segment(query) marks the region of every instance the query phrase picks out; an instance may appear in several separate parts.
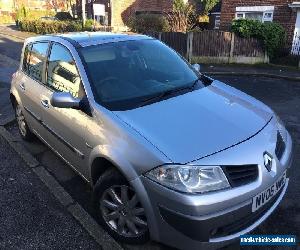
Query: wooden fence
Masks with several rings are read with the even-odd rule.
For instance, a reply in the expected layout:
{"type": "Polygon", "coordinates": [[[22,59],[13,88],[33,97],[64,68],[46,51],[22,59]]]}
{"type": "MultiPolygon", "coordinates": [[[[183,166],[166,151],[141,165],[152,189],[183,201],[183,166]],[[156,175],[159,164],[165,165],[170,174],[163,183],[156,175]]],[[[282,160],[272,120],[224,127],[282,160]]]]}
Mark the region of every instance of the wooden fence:
{"type": "Polygon", "coordinates": [[[169,32],[165,33],[149,33],[147,34],[162,41],[174,49],[183,56],[187,58],[190,62],[207,63],[255,63],[268,62],[268,59],[259,41],[253,38],[242,38],[230,32],[213,31],[208,31],[184,33],[169,32]]]}

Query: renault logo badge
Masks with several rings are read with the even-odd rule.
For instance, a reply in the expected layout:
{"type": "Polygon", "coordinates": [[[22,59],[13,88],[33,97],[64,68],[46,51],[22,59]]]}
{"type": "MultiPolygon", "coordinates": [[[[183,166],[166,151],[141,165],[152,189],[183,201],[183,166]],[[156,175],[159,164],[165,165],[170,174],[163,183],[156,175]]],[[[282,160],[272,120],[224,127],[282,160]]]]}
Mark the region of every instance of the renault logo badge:
{"type": "Polygon", "coordinates": [[[266,168],[268,171],[269,173],[272,169],[272,157],[269,153],[265,152],[263,156],[264,158],[264,164],[266,168]]]}

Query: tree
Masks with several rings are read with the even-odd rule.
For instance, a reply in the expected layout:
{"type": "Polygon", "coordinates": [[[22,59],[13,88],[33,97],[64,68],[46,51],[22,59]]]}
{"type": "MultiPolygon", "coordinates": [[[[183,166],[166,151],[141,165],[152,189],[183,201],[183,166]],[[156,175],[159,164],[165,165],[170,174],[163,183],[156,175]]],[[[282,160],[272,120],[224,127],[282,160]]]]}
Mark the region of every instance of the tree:
{"type": "Polygon", "coordinates": [[[47,0],[46,3],[46,8],[50,10],[54,9],[56,13],[57,12],[58,12],[59,9],[65,10],[65,7],[66,1],[62,0],[47,0]]]}
{"type": "Polygon", "coordinates": [[[173,11],[170,12],[166,12],[165,15],[170,25],[171,31],[176,32],[185,32],[189,30],[193,25],[195,21],[195,13],[194,6],[188,3],[186,3],[182,0],[174,0],[173,5],[173,11]]]}
{"type": "Polygon", "coordinates": [[[210,13],[209,12],[221,1],[219,0],[197,0],[200,1],[202,4],[202,15],[206,15],[210,13]]]}
{"type": "Polygon", "coordinates": [[[18,9],[23,7],[24,6],[30,7],[28,5],[28,1],[26,0],[14,0],[13,3],[15,9],[18,9]]]}

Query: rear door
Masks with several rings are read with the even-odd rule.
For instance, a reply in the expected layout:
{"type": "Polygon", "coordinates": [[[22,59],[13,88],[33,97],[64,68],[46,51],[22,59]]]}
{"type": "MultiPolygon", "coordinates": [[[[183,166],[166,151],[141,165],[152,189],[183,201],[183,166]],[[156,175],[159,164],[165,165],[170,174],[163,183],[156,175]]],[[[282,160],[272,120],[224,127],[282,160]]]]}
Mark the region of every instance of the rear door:
{"type": "Polygon", "coordinates": [[[45,98],[42,98],[46,88],[44,87],[45,77],[44,72],[47,55],[49,44],[49,42],[45,41],[41,42],[37,42],[31,43],[26,46],[24,50],[24,56],[22,68],[22,73],[17,80],[17,86],[19,94],[21,98],[23,108],[25,112],[24,113],[26,120],[31,128],[43,138],[46,136],[46,131],[42,124],[43,108],[43,104],[41,101],[45,98]]]}
{"type": "Polygon", "coordinates": [[[49,131],[48,142],[56,151],[80,173],[85,177],[88,177],[87,160],[87,149],[85,141],[86,122],[92,118],[89,114],[83,111],[70,108],[58,108],[51,106],[50,101],[51,97],[54,92],[69,92],[75,97],[80,99],[85,98],[85,93],[77,67],[76,63],[67,47],[59,43],[53,42],[49,54],[46,71],[46,85],[48,89],[43,101],[49,105],[44,108],[44,114],[43,118],[45,125],[49,131]]]}

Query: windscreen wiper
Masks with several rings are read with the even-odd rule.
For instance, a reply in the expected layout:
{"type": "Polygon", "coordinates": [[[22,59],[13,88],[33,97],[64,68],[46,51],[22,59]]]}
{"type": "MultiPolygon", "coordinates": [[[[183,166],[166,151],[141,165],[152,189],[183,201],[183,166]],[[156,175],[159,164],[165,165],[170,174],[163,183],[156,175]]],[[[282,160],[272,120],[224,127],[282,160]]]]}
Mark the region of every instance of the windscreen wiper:
{"type": "Polygon", "coordinates": [[[149,98],[147,98],[141,102],[141,104],[137,106],[140,107],[145,106],[156,101],[160,100],[164,98],[174,92],[172,91],[174,90],[170,90],[162,92],[157,95],[152,96],[149,98]]]}
{"type": "Polygon", "coordinates": [[[193,85],[185,86],[180,88],[176,88],[168,90],[158,94],[158,95],[153,96],[142,101],[140,105],[138,107],[146,106],[148,104],[152,103],[156,101],[161,100],[175,93],[180,92],[186,90],[193,90],[197,84],[200,79],[198,78],[191,84],[193,85]]]}

